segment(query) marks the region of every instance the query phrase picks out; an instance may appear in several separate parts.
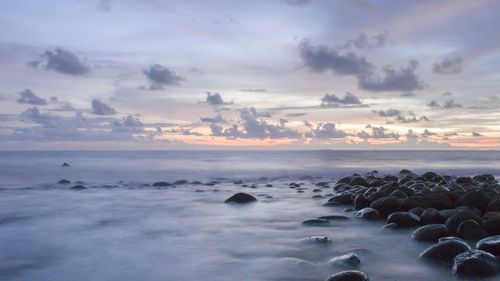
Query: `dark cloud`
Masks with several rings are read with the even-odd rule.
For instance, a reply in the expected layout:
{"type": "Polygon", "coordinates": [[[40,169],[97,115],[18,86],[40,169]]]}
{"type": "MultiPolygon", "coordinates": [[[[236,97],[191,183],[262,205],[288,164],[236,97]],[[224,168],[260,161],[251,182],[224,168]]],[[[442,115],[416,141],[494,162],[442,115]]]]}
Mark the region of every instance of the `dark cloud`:
{"type": "Polygon", "coordinates": [[[177,86],[181,84],[181,82],[186,81],[183,77],[176,74],[175,71],[169,69],[159,64],[153,64],[147,69],[143,70],[143,74],[147,77],[150,83],[149,90],[159,90],[163,89],[168,86],[177,86]]]}
{"type": "Polygon", "coordinates": [[[481,133],[473,131],[472,134],[473,137],[479,137],[483,136],[481,133]]]}
{"type": "Polygon", "coordinates": [[[435,108],[449,109],[458,108],[462,108],[463,106],[463,105],[456,103],[453,99],[449,99],[442,104],[440,104],[434,100],[427,104],[427,106],[435,108]]]}
{"type": "Polygon", "coordinates": [[[372,138],[381,139],[399,139],[400,137],[399,133],[393,132],[381,126],[379,127],[372,126],[371,128],[372,130],[372,138]]]}
{"type": "Polygon", "coordinates": [[[219,93],[215,93],[207,92],[206,103],[210,105],[216,106],[217,105],[221,105],[225,104],[220,94],[219,93]]]}
{"type": "Polygon", "coordinates": [[[316,72],[323,72],[329,70],[339,75],[365,75],[371,72],[373,66],[363,57],[359,56],[352,52],[348,52],[344,54],[339,53],[339,51],[322,45],[315,46],[311,46],[308,41],[302,41],[299,45],[300,56],[305,64],[307,66],[316,72]]]}
{"type": "Polygon", "coordinates": [[[360,49],[368,49],[380,47],[384,46],[386,44],[389,33],[386,31],[383,32],[375,35],[369,36],[368,35],[364,33],[360,33],[356,38],[348,40],[342,47],[343,48],[360,49]]]}
{"type": "Polygon", "coordinates": [[[69,75],[79,76],[87,74],[90,70],[86,63],[75,54],[62,48],[57,48],[54,50],[48,50],[43,53],[40,60],[28,63],[29,66],[35,67],[42,67],[48,70],[52,70],[61,73],[69,75]]]}
{"type": "Polygon", "coordinates": [[[241,89],[238,91],[245,92],[267,92],[267,90],[263,88],[249,88],[247,89],[241,89]]]}
{"type": "Polygon", "coordinates": [[[46,105],[47,103],[48,102],[44,99],[34,94],[32,90],[30,89],[26,89],[20,92],[19,93],[19,98],[17,99],[17,103],[23,104],[40,105],[46,105]]]}
{"type": "Polygon", "coordinates": [[[312,129],[311,132],[306,134],[306,137],[321,139],[326,139],[343,138],[347,136],[347,133],[337,128],[335,123],[321,123],[316,126],[316,128],[312,129]]]}
{"type": "MultiPolygon", "coordinates": [[[[382,117],[390,117],[394,118],[394,122],[403,123],[414,123],[422,121],[431,121],[425,116],[418,117],[411,111],[410,111],[406,114],[401,111],[402,110],[392,109],[388,109],[386,110],[372,111],[382,117]]],[[[391,123],[393,122],[388,122],[391,123]]]]}
{"type": "Polygon", "coordinates": [[[359,105],[363,103],[356,97],[356,96],[349,92],[346,92],[343,98],[341,97],[337,97],[336,95],[332,94],[327,94],[321,98],[321,106],[326,107],[330,107],[339,105],[359,105]]]}
{"type": "Polygon", "coordinates": [[[91,111],[93,114],[100,115],[112,115],[116,114],[116,110],[110,106],[104,103],[97,99],[93,99],[95,100],[92,100],[91,105],[92,106],[91,111]]]}
{"type": "Polygon", "coordinates": [[[202,122],[209,123],[226,123],[226,121],[219,113],[217,116],[213,117],[200,117],[200,119],[202,122]]]}
{"type": "Polygon", "coordinates": [[[436,135],[437,134],[432,132],[427,129],[425,129],[422,135],[425,139],[426,138],[430,136],[436,135]]]}
{"type": "Polygon", "coordinates": [[[379,92],[380,91],[411,91],[423,89],[423,83],[419,79],[415,73],[418,63],[417,61],[411,60],[407,67],[400,68],[398,71],[391,66],[385,66],[382,70],[384,74],[382,77],[372,73],[358,76],[358,84],[359,88],[369,91],[379,92]]]}
{"type": "Polygon", "coordinates": [[[433,70],[435,73],[442,74],[457,74],[462,72],[463,68],[462,64],[464,59],[460,58],[456,57],[457,58],[444,58],[444,59],[433,64],[433,70]]]}

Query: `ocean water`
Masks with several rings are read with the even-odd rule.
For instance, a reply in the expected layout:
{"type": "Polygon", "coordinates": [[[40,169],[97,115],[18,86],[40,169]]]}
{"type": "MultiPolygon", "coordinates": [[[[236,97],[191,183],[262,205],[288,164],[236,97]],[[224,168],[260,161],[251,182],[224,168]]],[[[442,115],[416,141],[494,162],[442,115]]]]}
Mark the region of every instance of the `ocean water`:
{"type": "Polygon", "coordinates": [[[500,152],[492,151],[202,151],[46,152],[0,152],[0,280],[162,280],[166,281],[189,280],[324,280],[329,274],[342,270],[327,263],[332,257],[355,251],[361,258],[361,269],[373,280],[454,280],[449,269],[429,266],[418,260],[418,254],[430,244],[413,242],[410,237],[411,231],[381,231],[382,222],[368,222],[355,219],[335,222],[329,227],[308,227],[301,224],[302,220],[333,214],[353,216],[342,209],[321,206],[328,199],[313,199],[312,195],[332,193],[332,189],[324,189],[319,193],[313,193],[314,181],[336,179],[354,172],[365,173],[375,169],[382,173],[395,173],[404,168],[417,172],[434,171],[461,176],[487,172],[500,177],[500,152]],[[236,192],[245,192],[255,195],[260,201],[246,206],[225,205],[224,200],[236,192]],[[161,180],[172,182],[180,179],[202,182],[164,188],[151,187],[151,183],[161,180]],[[302,239],[311,236],[329,236],[331,243],[310,243],[302,239]],[[304,183],[304,194],[286,186],[291,181],[304,183]],[[78,191],[68,189],[78,180],[88,189],[78,191]],[[72,181],[72,185],[59,185],[57,181],[64,178],[72,181]],[[232,184],[240,178],[247,186],[232,184]],[[69,163],[71,167],[60,167],[63,162],[69,163]]]}

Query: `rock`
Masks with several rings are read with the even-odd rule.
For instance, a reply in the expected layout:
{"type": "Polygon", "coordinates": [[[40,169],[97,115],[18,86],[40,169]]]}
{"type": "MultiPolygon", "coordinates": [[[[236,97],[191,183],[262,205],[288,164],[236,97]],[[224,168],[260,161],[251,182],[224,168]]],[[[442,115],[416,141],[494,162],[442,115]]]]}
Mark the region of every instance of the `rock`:
{"type": "Polygon", "coordinates": [[[460,177],[455,180],[455,182],[458,184],[463,185],[468,184],[472,184],[473,182],[472,178],[470,177],[460,177]]]}
{"type": "Polygon", "coordinates": [[[370,201],[364,194],[360,194],[356,196],[354,202],[354,208],[357,210],[363,209],[364,208],[369,207],[371,202],[370,201]]]}
{"type": "Polygon", "coordinates": [[[330,220],[349,220],[349,218],[345,216],[339,215],[329,215],[327,216],[322,216],[318,217],[319,219],[330,220]]]}
{"type": "Polygon", "coordinates": [[[355,217],[361,218],[369,220],[378,220],[380,217],[380,215],[378,211],[372,208],[368,207],[360,210],[355,213],[355,217]]]}
{"type": "Polygon", "coordinates": [[[308,219],[303,221],[302,224],[312,226],[326,226],[330,224],[330,222],[329,220],[321,219],[308,219]]]}
{"type": "Polygon", "coordinates": [[[401,227],[398,224],[394,223],[389,223],[385,225],[382,228],[382,230],[389,230],[394,229],[398,229],[401,227]]]}
{"type": "Polygon", "coordinates": [[[344,271],[336,273],[330,276],[325,280],[327,281],[369,281],[369,280],[368,276],[364,273],[360,271],[354,270],[350,270],[348,271],[344,271]]]}
{"type": "Polygon", "coordinates": [[[83,190],[88,188],[82,185],[74,185],[76,186],[72,186],[71,189],[74,190],[83,190]]]}
{"type": "Polygon", "coordinates": [[[159,181],[161,182],[157,182],[153,183],[153,186],[156,187],[163,187],[170,186],[171,184],[167,182],[163,181],[159,181]]]}
{"type": "Polygon", "coordinates": [[[328,263],[330,265],[344,267],[354,268],[358,268],[360,265],[361,261],[359,257],[354,253],[349,253],[347,254],[335,257],[329,260],[328,263]]]}
{"type": "Polygon", "coordinates": [[[62,165],[62,167],[69,167],[71,166],[67,163],[65,161],[62,165]]]}
{"type": "Polygon", "coordinates": [[[333,197],[328,200],[328,203],[335,203],[343,205],[352,204],[354,199],[354,194],[350,192],[343,192],[333,197]]]}
{"type": "Polygon", "coordinates": [[[497,235],[489,237],[479,240],[476,245],[477,249],[485,251],[490,253],[495,256],[500,256],[500,235],[497,235]]]}
{"type": "Polygon", "coordinates": [[[451,265],[453,263],[453,259],[459,254],[471,250],[470,246],[465,243],[458,240],[450,240],[448,241],[440,242],[431,246],[422,252],[419,256],[422,260],[433,262],[439,264],[451,265]]]}
{"type": "Polygon", "coordinates": [[[479,191],[470,191],[460,196],[455,204],[457,207],[460,206],[466,206],[473,207],[479,210],[484,211],[485,211],[489,203],[489,199],[488,198],[483,192],[479,191]]]}
{"type": "Polygon", "coordinates": [[[380,213],[381,216],[386,217],[392,213],[400,210],[400,203],[398,198],[394,197],[383,197],[381,198],[376,200],[371,203],[370,207],[376,210],[380,213]]]}
{"type": "Polygon", "coordinates": [[[428,224],[441,224],[445,222],[446,218],[437,210],[433,208],[427,208],[422,212],[421,217],[421,224],[425,225],[428,224]]]}
{"type": "Polygon", "coordinates": [[[462,222],[459,226],[457,230],[457,236],[465,240],[478,240],[488,236],[488,234],[476,221],[472,220],[467,220],[462,222]]]}
{"type": "Polygon", "coordinates": [[[395,197],[402,199],[405,199],[409,197],[402,191],[400,190],[396,190],[394,191],[390,194],[390,196],[395,197]]]}
{"type": "Polygon", "coordinates": [[[408,212],[415,214],[420,217],[422,214],[424,210],[424,209],[420,207],[417,207],[410,209],[408,212]]]}
{"type": "Polygon", "coordinates": [[[329,243],[332,241],[326,236],[310,236],[312,237],[307,237],[300,240],[303,242],[322,243],[329,243]]]}
{"type": "Polygon", "coordinates": [[[489,202],[489,203],[486,209],[486,212],[500,212],[500,198],[496,198],[489,202]]]}
{"type": "Polygon", "coordinates": [[[238,185],[243,184],[243,181],[241,180],[237,180],[233,182],[233,184],[238,185]]]}
{"type": "Polygon", "coordinates": [[[439,210],[447,209],[452,208],[454,207],[454,203],[450,198],[448,195],[449,192],[429,192],[431,193],[426,193],[424,196],[429,202],[432,207],[439,210]]]}
{"type": "Polygon", "coordinates": [[[233,195],[229,198],[225,200],[225,203],[248,203],[257,201],[257,199],[253,196],[249,194],[240,192],[233,195]]]}
{"type": "Polygon", "coordinates": [[[439,238],[438,242],[450,241],[451,240],[456,240],[466,243],[463,239],[460,238],[455,236],[445,236],[447,237],[443,237],[439,238]]]}
{"type": "Polygon", "coordinates": [[[394,212],[388,217],[387,222],[388,224],[393,223],[397,224],[400,227],[409,227],[418,226],[420,222],[420,218],[416,215],[412,213],[408,212],[394,212]]]}
{"type": "Polygon", "coordinates": [[[62,179],[58,181],[58,184],[69,184],[72,182],[66,179],[62,179]]]}
{"type": "Polygon", "coordinates": [[[265,187],[269,187],[267,188],[272,187],[274,186],[271,184],[266,184],[265,187]]]}
{"type": "Polygon", "coordinates": [[[325,187],[329,187],[329,182],[319,182],[315,183],[316,186],[325,187]]]}
{"type": "Polygon", "coordinates": [[[489,234],[494,235],[499,235],[500,233],[500,212],[490,212],[485,214],[482,218],[482,224],[484,228],[489,234]]]}
{"type": "Polygon", "coordinates": [[[473,213],[469,211],[458,211],[447,219],[445,223],[450,233],[456,233],[457,230],[459,225],[464,221],[472,219],[473,220],[479,223],[481,221],[480,217],[473,213]]]}
{"type": "Polygon", "coordinates": [[[412,234],[412,238],[418,241],[436,241],[441,238],[449,235],[449,233],[445,225],[443,224],[427,224],[429,225],[422,226],[415,230],[412,234]]]}
{"type": "Polygon", "coordinates": [[[454,259],[454,263],[452,271],[454,275],[460,278],[469,278],[486,277],[494,275],[500,271],[500,262],[496,258],[496,257],[489,253],[481,250],[469,250],[471,251],[464,252],[458,255],[454,259]]]}
{"type": "Polygon", "coordinates": [[[360,177],[354,177],[353,179],[352,177],[350,184],[352,185],[356,185],[365,186],[363,187],[369,186],[369,184],[364,178],[360,177]]]}
{"type": "Polygon", "coordinates": [[[417,196],[412,196],[407,198],[403,200],[401,204],[401,208],[402,210],[407,211],[411,209],[416,207],[420,207],[425,209],[427,208],[431,208],[432,206],[429,200],[425,197],[416,195],[417,196]]]}
{"type": "Polygon", "coordinates": [[[172,183],[175,185],[182,185],[190,183],[186,180],[184,179],[182,180],[178,180],[172,183]]]}

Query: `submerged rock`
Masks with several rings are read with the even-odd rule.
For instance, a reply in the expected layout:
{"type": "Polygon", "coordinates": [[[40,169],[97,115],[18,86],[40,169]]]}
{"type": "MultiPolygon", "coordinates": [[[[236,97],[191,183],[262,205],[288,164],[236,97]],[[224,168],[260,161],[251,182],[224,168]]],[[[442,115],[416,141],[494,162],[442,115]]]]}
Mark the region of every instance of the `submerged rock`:
{"type": "Polygon", "coordinates": [[[184,179],[182,180],[178,180],[172,183],[175,185],[182,185],[190,183],[186,180],[184,179]]]}
{"type": "Polygon", "coordinates": [[[70,167],[70,165],[66,162],[65,161],[62,165],[62,167],[70,167]]]}
{"type": "Polygon", "coordinates": [[[71,189],[74,190],[83,190],[88,188],[82,185],[74,185],[76,186],[72,186],[71,189]]]}
{"type": "Polygon", "coordinates": [[[62,179],[58,181],[58,184],[69,184],[72,182],[66,179],[62,179]]]}
{"type": "Polygon", "coordinates": [[[257,201],[257,199],[253,196],[249,194],[240,192],[233,195],[229,198],[225,200],[225,203],[249,203],[257,201]]]}
{"type": "Polygon", "coordinates": [[[470,246],[464,242],[457,240],[447,240],[449,241],[440,242],[431,246],[422,252],[419,256],[422,260],[433,262],[439,264],[451,265],[453,263],[453,259],[459,254],[471,250],[470,246]]]}
{"type": "Polygon", "coordinates": [[[348,271],[344,271],[336,273],[330,276],[325,280],[327,281],[369,281],[369,280],[368,276],[364,273],[360,271],[354,270],[350,270],[348,271]]]}
{"type": "Polygon", "coordinates": [[[170,186],[171,184],[167,182],[163,181],[161,181],[153,183],[153,186],[156,187],[163,187],[170,186]]]}
{"type": "Polygon", "coordinates": [[[304,221],[301,223],[305,225],[316,226],[325,226],[330,224],[330,222],[329,220],[321,219],[309,219],[304,221]]]}
{"type": "Polygon", "coordinates": [[[330,220],[349,220],[349,218],[345,216],[339,215],[328,215],[326,216],[322,216],[318,217],[319,219],[330,220]]]}
{"type": "Polygon", "coordinates": [[[489,237],[479,240],[476,245],[477,249],[485,251],[490,253],[494,255],[495,256],[500,256],[500,235],[497,235],[489,237]]]}
{"type": "Polygon", "coordinates": [[[500,262],[496,258],[496,257],[489,253],[481,250],[472,250],[461,253],[454,258],[453,274],[460,278],[468,277],[469,278],[482,277],[486,277],[494,275],[500,271],[500,262]]]}
{"type": "Polygon", "coordinates": [[[333,258],[328,261],[328,264],[332,266],[336,266],[354,268],[358,268],[360,265],[361,261],[359,257],[354,253],[349,253],[344,255],[338,256],[333,258]]]}
{"type": "Polygon", "coordinates": [[[301,239],[302,242],[306,242],[321,243],[329,243],[332,241],[326,236],[310,236],[312,237],[308,237],[301,239]]]}
{"type": "Polygon", "coordinates": [[[417,228],[412,234],[412,238],[418,241],[436,241],[441,238],[449,235],[449,233],[445,225],[443,224],[430,224],[417,228]]]}

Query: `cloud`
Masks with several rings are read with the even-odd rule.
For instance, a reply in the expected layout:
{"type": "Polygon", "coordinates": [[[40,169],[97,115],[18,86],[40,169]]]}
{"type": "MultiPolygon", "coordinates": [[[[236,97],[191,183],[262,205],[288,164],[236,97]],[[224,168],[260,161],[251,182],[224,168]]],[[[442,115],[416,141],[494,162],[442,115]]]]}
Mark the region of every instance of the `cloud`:
{"type": "Polygon", "coordinates": [[[343,48],[360,49],[369,49],[383,46],[386,44],[389,33],[385,31],[378,34],[370,36],[364,33],[360,33],[356,38],[348,40],[342,47],[343,48]]]}
{"type": "Polygon", "coordinates": [[[427,104],[427,106],[435,108],[449,109],[456,108],[461,108],[464,106],[461,104],[456,103],[453,99],[449,99],[442,104],[440,104],[434,100],[427,104]]]}
{"type": "Polygon", "coordinates": [[[432,132],[427,129],[425,129],[422,135],[425,139],[426,138],[430,136],[436,135],[437,134],[432,132]]]}
{"type": "Polygon", "coordinates": [[[377,92],[382,91],[413,91],[423,89],[423,83],[419,79],[415,73],[418,63],[417,61],[411,59],[407,67],[400,68],[399,70],[394,69],[392,66],[388,65],[383,68],[384,75],[381,77],[378,75],[372,73],[358,76],[358,84],[359,88],[369,91],[377,92]]]}
{"type": "Polygon", "coordinates": [[[456,57],[454,58],[445,58],[442,60],[434,63],[433,66],[433,70],[435,73],[442,74],[457,74],[462,72],[463,68],[462,64],[464,59],[456,57]]]}
{"type": "Polygon", "coordinates": [[[248,88],[246,89],[241,89],[238,91],[245,92],[267,92],[267,90],[263,88],[248,88]]]}
{"type": "Polygon", "coordinates": [[[213,117],[200,117],[200,119],[202,122],[209,123],[226,123],[225,119],[219,114],[217,116],[213,117]]]}
{"type": "Polygon", "coordinates": [[[213,106],[221,105],[225,104],[220,94],[219,93],[215,93],[207,92],[206,103],[213,106]]]}
{"type": "Polygon", "coordinates": [[[90,70],[86,63],[75,54],[62,48],[57,48],[53,50],[48,50],[43,53],[40,60],[28,63],[28,65],[36,68],[40,66],[47,70],[51,70],[68,75],[79,76],[87,74],[90,70]]]}
{"type": "Polygon", "coordinates": [[[183,77],[176,74],[175,71],[169,69],[159,64],[153,64],[147,69],[143,70],[143,74],[147,77],[150,83],[149,90],[159,90],[163,89],[168,86],[177,86],[181,84],[181,82],[186,81],[183,77]]]}
{"type": "Polygon", "coordinates": [[[116,114],[116,110],[110,106],[104,103],[97,99],[93,99],[95,100],[92,100],[91,105],[92,106],[91,111],[93,114],[100,115],[112,115],[116,114]]]}
{"type": "Polygon", "coordinates": [[[286,3],[291,5],[300,6],[309,4],[312,0],[282,0],[286,3]]]}
{"type": "Polygon", "coordinates": [[[473,131],[472,134],[473,137],[482,137],[483,135],[481,133],[473,131]]]}
{"type": "Polygon", "coordinates": [[[415,93],[409,92],[404,92],[399,95],[402,97],[411,97],[415,96],[415,93]]]}
{"type": "Polygon", "coordinates": [[[48,102],[44,99],[34,94],[32,90],[30,89],[26,89],[18,93],[20,97],[17,99],[17,103],[23,104],[40,105],[46,105],[47,103],[48,102]]]}
{"type": "Polygon", "coordinates": [[[352,93],[348,92],[346,92],[343,98],[337,96],[333,94],[327,94],[321,98],[321,106],[326,107],[330,107],[340,105],[338,104],[345,105],[359,105],[363,103],[355,96],[352,93]]]}
{"type": "Polygon", "coordinates": [[[347,133],[343,131],[336,128],[336,124],[334,123],[320,123],[315,127],[317,128],[312,129],[311,132],[306,134],[306,137],[321,139],[343,138],[347,136],[347,133]]]}
{"type": "Polygon", "coordinates": [[[301,117],[307,115],[307,113],[289,113],[284,116],[288,117],[301,117]]]}
{"type": "Polygon", "coordinates": [[[418,117],[411,111],[410,111],[406,114],[404,114],[401,110],[393,109],[388,109],[386,110],[372,111],[382,117],[393,117],[395,122],[402,123],[414,123],[422,121],[431,121],[425,116],[418,117]]]}
{"type": "Polygon", "coordinates": [[[302,41],[299,46],[300,55],[305,65],[307,66],[316,72],[323,72],[329,70],[339,75],[365,75],[371,71],[373,67],[364,57],[359,56],[352,52],[348,52],[344,54],[338,53],[340,52],[322,45],[315,46],[311,46],[308,41],[302,41]]]}
{"type": "Polygon", "coordinates": [[[443,97],[447,96],[451,96],[454,95],[450,92],[445,92],[440,95],[443,97]]]}

